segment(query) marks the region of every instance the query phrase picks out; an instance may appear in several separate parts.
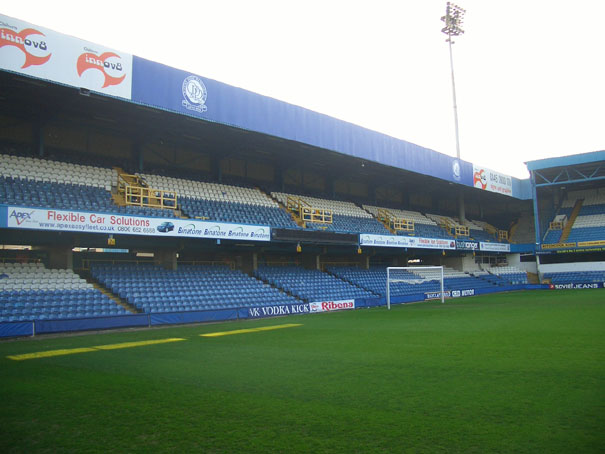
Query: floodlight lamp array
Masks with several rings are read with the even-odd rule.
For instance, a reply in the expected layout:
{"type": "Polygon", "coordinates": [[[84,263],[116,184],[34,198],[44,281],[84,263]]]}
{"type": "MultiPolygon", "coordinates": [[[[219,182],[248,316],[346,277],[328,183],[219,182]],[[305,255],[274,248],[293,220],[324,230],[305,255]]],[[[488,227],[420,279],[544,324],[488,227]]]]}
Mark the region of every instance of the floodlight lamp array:
{"type": "Polygon", "coordinates": [[[454,4],[455,3],[448,2],[446,8],[446,15],[440,19],[445,23],[445,27],[441,30],[444,34],[448,35],[448,41],[450,41],[453,36],[458,36],[464,33],[462,27],[464,20],[464,15],[466,10],[454,4]]]}

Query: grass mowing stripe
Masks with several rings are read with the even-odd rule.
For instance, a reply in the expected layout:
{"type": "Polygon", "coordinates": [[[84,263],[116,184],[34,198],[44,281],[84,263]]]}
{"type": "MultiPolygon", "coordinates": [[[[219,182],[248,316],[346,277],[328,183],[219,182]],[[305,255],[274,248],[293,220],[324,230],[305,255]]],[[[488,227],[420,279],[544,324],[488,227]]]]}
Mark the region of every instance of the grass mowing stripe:
{"type": "Polygon", "coordinates": [[[24,354],[7,356],[8,359],[19,361],[24,360],[35,359],[59,356],[103,350],[111,350],[136,347],[150,345],[181,341],[186,340],[183,338],[167,338],[169,339],[151,340],[147,341],[129,342],[122,343],[79,348],[54,350],[24,354]]]}
{"type": "Polygon", "coordinates": [[[275,330],[279,329],[295,327],[302,326],[302,324],[284,324],[282,325],[277,325],[261,327],[228,331],[200,334],[201,337],[217,337],[238,334],[250,333],[257,332],[275,330]]]}
{"type": "Polygon", "coordinates": [[[163,339],[143,341],[132,342],[128,342],[115,344],[104,345],[92,347],[92,348],[100,350],[110,350],[135,347],[165,343],[181,341],[187,340],[183,338],[169,338],[167,339],[163,339]]]}
{"type": "Polygon", "coordinates": [[[46,351],[30,353],[26,354],[14,355],[10,355],[6,357],[9,359],[19,361],[23,360],[43,358],[81,353],[96,351],[96,349],[88,347],[83,348],[62,349],[46,351]]]}

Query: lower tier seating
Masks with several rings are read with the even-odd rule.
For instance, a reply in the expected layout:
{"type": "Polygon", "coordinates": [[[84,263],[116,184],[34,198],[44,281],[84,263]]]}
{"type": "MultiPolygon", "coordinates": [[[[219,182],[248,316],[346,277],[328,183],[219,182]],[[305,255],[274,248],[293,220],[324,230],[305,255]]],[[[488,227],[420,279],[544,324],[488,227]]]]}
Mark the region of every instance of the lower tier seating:
{"type": "Polygon", "coordinates": [[[316,270],[310,270],[294,266],[259,266],[256,275],[261,279],[284,290],[293,295],[307,302],[316,302],[332,300],[342,300],[360,298],[374,298],[378,295],[369,290],[345,281],[333,275],[316,270]]]}
{"type": "Polygon", "coordinates": [[[20,264],[6,263],[0,265],[0,322],[65,319],[127,314],[126,310],[70,270],[55,270],[47,269],[41,264],[20,264]]]}
{"type": "Polygon", "coordinates": [[[155,265],[145,264],[138,265],[130,264],[122,265],[96,264],[91,269],[93,277],[141,311],[147,313],[174,312],[267,306],[300,303],[297,299],[239,271],[233,270],[226,266],[208,266],[180,265],[176,271],[167,270],[155,265]]]}
{"type": "Polygon", "coordinates": [[[519,284],[528,284],[527,273],[520,269],[513,266],[497,266],[493,267],[485,268],[484,270],[493,275],[497,276],[508,284],[516,285],[519,284]]]}
{"type": "Polygon", "coordinates": [[[543,277],[550,280],[553,284],[559,284],[574,283],[578,284],[601,283],[605,283],[605,270],[597,270],[593,271],[585,271],[573,272],[569,271],[563,272],[556,272],[544,273],[543,277]]]}
{"type": "MultiPolygon", "coordinates": [[[[338,277],[360,287],[367,289],[380,296],[386,296],[386,289],[387,273],[385,267],[372,267],[368,269],[362,269],[355,267],[332,267],[327,270],[338,277]]],[[[402,296],[440,291],[439,281],[426,274],[419,272],[406,272],[398,275],[398,279],[404,279],[404,282],[396,282],[391,284],[390,291],[392,296],[402,296]]],[[[487,281],[464,273],[446,269],[444,273],[444,291],[495,287],[497,283],[487,281]]]]}

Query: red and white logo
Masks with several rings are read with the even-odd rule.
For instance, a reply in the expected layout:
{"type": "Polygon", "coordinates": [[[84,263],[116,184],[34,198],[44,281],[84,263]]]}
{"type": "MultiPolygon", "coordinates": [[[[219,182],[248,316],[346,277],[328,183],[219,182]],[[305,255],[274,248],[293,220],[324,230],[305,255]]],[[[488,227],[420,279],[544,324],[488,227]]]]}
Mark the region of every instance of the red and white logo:
{"type": "Polygon", "coordinates": [[[480,170],[474,173],[474,187],[484,189],[484,191],[487,187],[487,178],[483,169],[480,170]]]}
{"type": "Polygon", "coordinates": [[[33,28],[27,28],[18,33],[10,28],[0,28],[0,47],[9,46],[16,47],[24,53],[25,57],[24,64],[20,67],[23,69],[32,66],[42,65],[49,61],[52,55],[48,50],[48,47],[43,33],[33,28]]]}
{"type": "Polygon", "coordinates": [[[310,312],[326,312],[340,310],[351,309],[355,308],[355,300],[340,300],[338,301],[334,301],[312,302],[309,304],[310,312]]]}
{"type": "Polygon", "coordinates": [[[106,52],[100,55],[96,55],[95,53],[85,52],[78,57],[77,64],[77,71],[80,78],[84,72],[91,69],[100,71],[104,77],[104,83],[102,87],[103,88],[114,85],[118,85],[123,82],[126,76],[122,64],[121,57],[117,54],[113,52],[106,52]]]}

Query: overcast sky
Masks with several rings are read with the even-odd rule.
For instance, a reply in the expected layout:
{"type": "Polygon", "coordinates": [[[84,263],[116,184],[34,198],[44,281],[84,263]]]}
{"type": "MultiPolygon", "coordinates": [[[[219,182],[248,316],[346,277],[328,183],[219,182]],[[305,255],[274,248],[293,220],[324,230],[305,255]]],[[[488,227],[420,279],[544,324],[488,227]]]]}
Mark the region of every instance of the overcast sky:
{"type": "MultiPolygon", "coordinates": [[[[128,53],[156,61],[342,119],[455,157],[454,121],[448,47],[441,31],[446,0],[354,1],[223,0],[203,1],[45,1],[28,0],[3,3],[0,13],[128,53]]],[[[528,176],[524,161],[605,149],[605,0],[577,0],[571,3],[555,0],[461,0],[456,3],[467,10],[463,35],[456,40],[454,55],[462,159],[523,179],[528,176]]]]}

